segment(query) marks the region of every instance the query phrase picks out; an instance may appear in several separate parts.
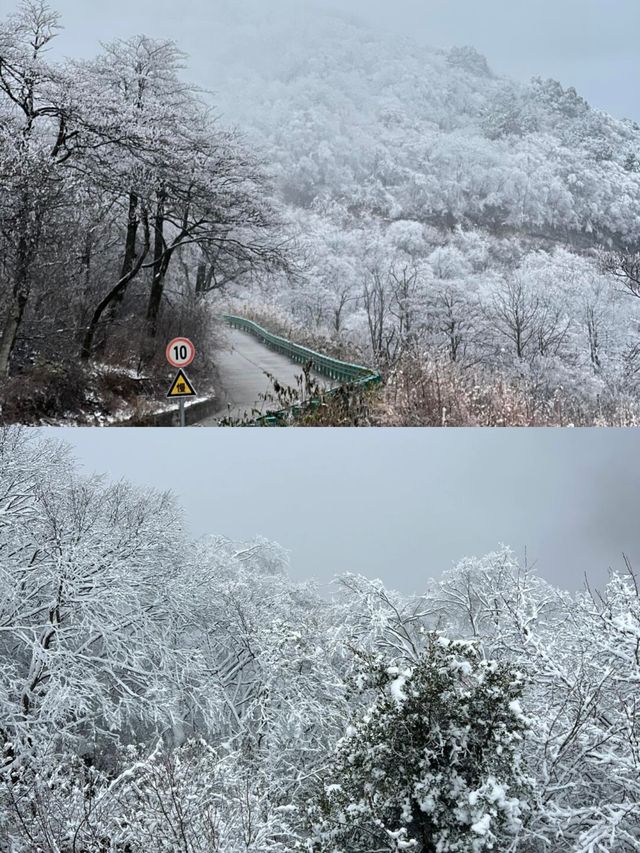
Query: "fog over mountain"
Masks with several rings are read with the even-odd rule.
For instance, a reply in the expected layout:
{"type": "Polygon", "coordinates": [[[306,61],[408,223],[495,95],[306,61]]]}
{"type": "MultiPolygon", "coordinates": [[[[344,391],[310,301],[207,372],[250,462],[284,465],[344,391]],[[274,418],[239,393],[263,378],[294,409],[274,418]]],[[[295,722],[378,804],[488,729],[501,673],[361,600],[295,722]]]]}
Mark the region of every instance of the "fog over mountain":
{"type": "MultiPolygon", "coordinates": [[[[395,366],[410,349],[445,354],[454,362],[483,367],[544,385],[544,407],[558,392],[588,405],[620,392],[635,394],[637,305],[609,273],[603,274],[602,250],[635,253],[640,246],[640,131],[634,121],[618,119],[593,107],[569,82],[551,79],[542,66],[536,78],[522,83],[496,73],[491,59],[469,46],[431,47],[405,34],[368,27],[353,16],[299,5],[274,16],[264,6],[216,4],[211,17],[222,44],[209,56],[210,78],[216,82],[215,102],[224,120],[238,125],[261,154],[306,259],[304,283],[266,283],[259,293],[238,288],[238,308],[285,327],[290,322],[348,348],[385,369],[395,366]]],[[[405,408],[403,423],[413,422],[405,408]]]]}
{"type": "MultiPolygon", "coordinates": [[[[84,363],[105,356],[133,367],[158,352],[154,338],[180,332],[202,336],[215,316],[234,311],[315,350],[370,368],[383,377],[377,400],[348,421],[385,425],[634,425],[640,418],[640,125],[594,107],[571,78],[557,80],[548,69],[565,33],[568,57],[594,44],[596,13],[590,6],[579,29],[571,17],[558,14],[546,48],[543,37],[551,9],[545,5],[536,16],[537,76],[513,79],[474,45],[449,42],[451,17],[429,5],[422,19],[398,6],[396,26],[385,28],[379,15],[351,5],[220,0],[205,8],[198,4],[121,7],[116,18],[61,0],[63,31],[52,16],[43,61],[42,107],[26,129],[10,86],[5,85],[6,175],[13,183],[0,210],[14,284],[0,308],[6,321],[0,348],[0,369],[25,368],[40,356],[64,362],[70,349],[57,330],[70,327],[84,363]],[[16,218],[32,222],[55,206],[60,215],[46,217],[47,235],[31,241],[29,295],[17,298],[24,277],[16,218]],[[27,129],[34,157],[27,179],[41,191],[22,197],[12,147],[27,129]],[[55,171],[45,169],[57,114],[64,116],[63,143],[54,146],[55,171]],[[151,211],[164,230],[156,242],[144,237],[151,211]],[[58,290],[73,283],[71,304],[61,312],[58,290]],[[80,251],[65,257],[71,219],[80,251]],[[192,165],[197,171],[198,210],[192,206],[192,165]],[[159,257],[170,230],[173,242],[166,258],[159,257]],[[166,211],[168,186],[173,187],[172,210],[166,211]],[[124,283],[112,280],[116,268],[124,270],[124,283]],[[429,20],[437,43],[427,44],[429,20]],[[27,209],[36,197],[40,212],[27,209]],[[143,108],[132,96],[143,92],[143,108]]],[[[91,375],[72,385],[88,391],[65,408],[89,418],[112,417],[111,388],[91,375]]],[[[29,62],[26,29],[11,19],[5,40],[14,63],[29,62]]],[[[614,34],[629,22],[622,13],[602,30],[594,56],[611,56],[614,34]]],[[[11,418],[42,417],[44,408],[26,389],[11,418]]],[[[504,15],[504,39],[513,39],[514,16],[504,15]]]]}
{"type": "MultiPolygon", "coordinates": [[[[154,37],[175,38],[189,54],[193,75],[201,85],[218,86],[212,74],[218,56],[240,54],[246,57],[236,24],[261,17],[275,24],[296,15],[312,20],[322,10],[371,26],[380,33],[405,35],[420,43],[443,48],[471,44],[489,57],[497,72],[525,82],[535,75],[552,76],[566,86],[573,85],[595,106],[619,117],[639,118],[640,108],[636,83],[640,64],[634,36],[640,22],[640,10],[634,0],[617,0],[614,7],[595,0],[566,0],[561,4],[546,0],[530,5],[510,3],[506,0],[487,0],[480,5],[473,0],[399,0],[392,4],[375,0],[271,0],[267,5],[257,0],[240,0],[235,4],[222,0],[186,0],[179,7],[167,0],[140,0],[133,7],[124,0],[115,0],[107,7],[83,4],[77,0],[60,0],[56,5],[65,18],[65,32],[59,49],[70,55],[92,55],[100,42],[142,31],[154,37]]],[[[0,8],[10,8],[9,0],[3,0],[0,8]]],[[[270,52],[266,39],[261,49],[270,52]]]]}

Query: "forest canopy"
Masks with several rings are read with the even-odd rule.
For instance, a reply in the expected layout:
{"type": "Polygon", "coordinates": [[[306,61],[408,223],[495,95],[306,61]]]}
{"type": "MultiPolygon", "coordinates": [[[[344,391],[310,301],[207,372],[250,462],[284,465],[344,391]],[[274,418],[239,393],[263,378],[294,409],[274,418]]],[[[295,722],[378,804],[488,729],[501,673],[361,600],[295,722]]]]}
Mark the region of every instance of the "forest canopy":
{"type": "Polygon", "coordinates": [[[288,556],[280,546],[262,539],[237,544],[217,535],[193,542],[181,524],[181,509],[171,496],[82,473],[66,448],[15,428],[3,428],[0,439],[0,848],[19,852],[86,853],[97,850],[271,853],[300,850],[356,852],[413,850],[429,853],[517,852],[624,853],[638,850],[640,804],[638,675],[640,634],[640,592],[631,568],[612,574],[604,589],[569,594],[544,581],[506,549],[464,561],[409,597],[364,576],[337,577],[331,597],[320,595],[313,582],[295,583],[288,577],[288,556]]]}

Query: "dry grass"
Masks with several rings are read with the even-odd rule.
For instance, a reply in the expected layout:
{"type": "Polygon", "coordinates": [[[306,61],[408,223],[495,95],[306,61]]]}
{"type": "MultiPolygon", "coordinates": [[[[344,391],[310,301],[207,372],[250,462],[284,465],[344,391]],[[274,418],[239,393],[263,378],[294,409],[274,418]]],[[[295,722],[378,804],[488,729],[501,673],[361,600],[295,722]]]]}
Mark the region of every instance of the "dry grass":
{"type": "Polygon", "coordinates": [[[373,423],[382,426],[487,426],[493,427],[538,426],[636,426],[640,424],[640,405],[637,401],[621,399],[586,401],[569,396],[560,388],[541,388],[527,382],[465,370],[447,361],[407,359],[390,373],[372,414],[373,423]]]}

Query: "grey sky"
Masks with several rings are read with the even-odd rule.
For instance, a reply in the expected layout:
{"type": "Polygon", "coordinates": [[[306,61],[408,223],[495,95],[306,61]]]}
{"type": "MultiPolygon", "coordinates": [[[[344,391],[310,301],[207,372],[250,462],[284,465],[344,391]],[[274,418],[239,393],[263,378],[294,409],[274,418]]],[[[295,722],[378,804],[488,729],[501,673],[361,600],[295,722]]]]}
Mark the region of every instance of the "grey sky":
{"type": "MultiPolygon", "coordinates": [[[[636,0],[478,0],[348,0],[294,0],[298,9],[318,6],[355,15],[377,27],[400,32],[437,47],[472,44],[485,54],[496,72],[525,80],[535,75],[559,79],[566,85],[574,85],[592,104],[615,115],[640,120],[640,52],[637,46],[637,35],[640,30],[640,3],[636,0]]],[[[215,89],[216,81],[207,78],[211,55],[216,51],[216,29],[212,22],[222,8],[244,0],[116,0],[101,4],[97,0],[51,0],[53,6],[63,14],[65,31],[59,46],[66,55],[93,55],[99,42],[142,32],[158,37],[174,37],[190,55],[194,74],[202,85],[215,89]]],[[[284,14],[293,0],[265,0],[275,16],[284,14]]],[[[0,0],[0,10],[4,13],[16,7],[16,0],[0,0]]]]}
{"type": "Polygon", "coordinates": [[[640,430],[478,430],[339,430],[192,429],[188,430],[42,430],[70,442],[85,468],[176,492],[185,507],[193,535],[218,533],[242,540],[260,534],[292,550],[293,577],[327,579],[348,570],[382,578],[387,585],[406,591],[421,591],[426,577],[435,576],[464,556],[487,553],[503,541],[522,555],[525,547],[543,577],[565,588],[579,588],[585,571],[596,584],[602,581],[609,566],[621,567],[623,551],[640,567],[640,430]]]}
{"type": "MultiPolygon", "coordinates": [[[[493,71],[522,80],[537,76],[558,78],[565,86],[573,85],[595,106],[618,116],[640,120],[640,95],[638,91],[640,60],[636,37],[640,26],[640,4],[635,0],[505,0],[397,0],[393,3],[370,0],[343,0],[364,16],[379,24],[409,34],[426,43],[443,47],[455,44],[470,44],[486,55],[493,71]]],[[[331,0],[339,6],[341,0],[331,0]]]]}

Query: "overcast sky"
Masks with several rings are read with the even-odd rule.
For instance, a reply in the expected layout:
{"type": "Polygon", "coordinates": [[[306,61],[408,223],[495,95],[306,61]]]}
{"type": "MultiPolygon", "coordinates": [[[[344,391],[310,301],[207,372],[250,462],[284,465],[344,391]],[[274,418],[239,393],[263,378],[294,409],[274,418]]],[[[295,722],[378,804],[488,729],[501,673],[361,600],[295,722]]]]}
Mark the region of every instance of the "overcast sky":
{"type": "MultiPolygon", "coordinates": [[[[343,0],[347,5],[378,24],[404,32],[434,46],[447,47],[457,44],[471,44],[486,56],[495,72],[527,81],[533,76],[554,77],[566,86],[573,85],[595,106],[619,116],[640,120],[640,52],[637,38],[640,27],[640,0],[499,0],[395,0],[391,3],[380,0],[343,0]]],[[[331,0],[339,6],[341,0],[331,0]]]]}
{"type": "Polygon", "coordinates": [[[360,572],[403,591],[422,591],[426,577],[437,576],[464,556],[483,554],[504,543],[535,561],[541,575],[563,588],[580,588],[585,571],[596,584],[606,577],[608,566],[621,567],[623,551],[640,567],[640,430],[591,429],[454,430],[168,429],[50,429],[41,431],[70,442],[87,472],[102,472],[140,484],[175,491],[185,509],[193,535],[217,533],[242,541],[260,534],[291,549],[293,577],[327,580],[344,571],[360,572]]]}
{"type": "MultiPolygon", "coordinates": [[[[355,15],[377,27],[400,32],[437,47],[472,44],[486,55],[495,72],[526,80],[535,75],[558,78],[566,85],[574,85],[593,105],[619,116],[640,120],[640,52],[637,41],[640,30],[640,0],[454,0],[295,0],[298,9],[318,6],[337,9],[355,15]]],[[[52,0],[52,6],[63,14],[65,30],[59,46],[66,55],[94,55],[100,40],[105,41],[142,32],[158,37],[173,37],[192,57],[192,66],[204,86],[215,89],[216,81],[205,79],[211,53],[216,51],[216,31],[211,22],[223,6],[248,0],[97,0],[52,0]]],[[[273,16],[283,15],[293,0],[259,0],[273,10],[273,16]]],[[[16,0],[0,0],[2,13],[15,9],[16,0]]]]}

